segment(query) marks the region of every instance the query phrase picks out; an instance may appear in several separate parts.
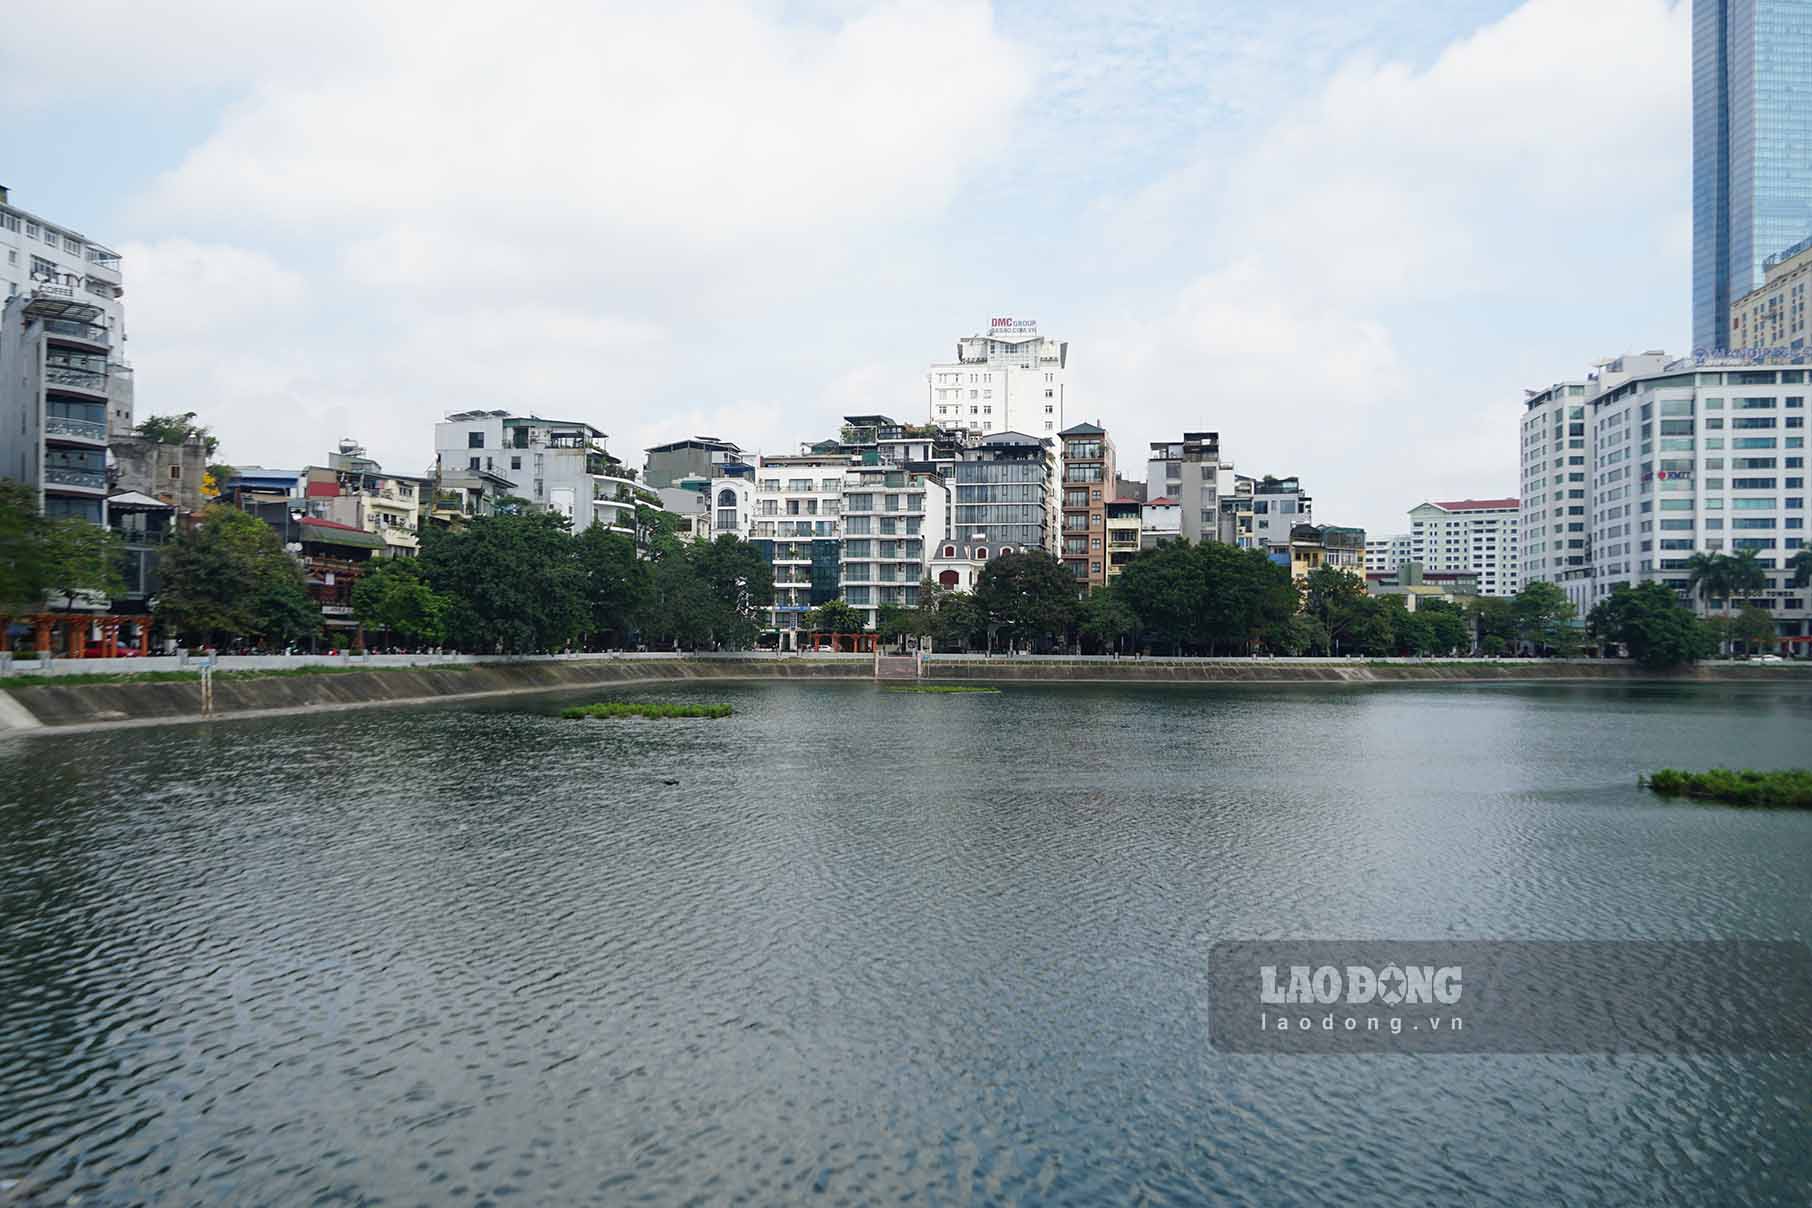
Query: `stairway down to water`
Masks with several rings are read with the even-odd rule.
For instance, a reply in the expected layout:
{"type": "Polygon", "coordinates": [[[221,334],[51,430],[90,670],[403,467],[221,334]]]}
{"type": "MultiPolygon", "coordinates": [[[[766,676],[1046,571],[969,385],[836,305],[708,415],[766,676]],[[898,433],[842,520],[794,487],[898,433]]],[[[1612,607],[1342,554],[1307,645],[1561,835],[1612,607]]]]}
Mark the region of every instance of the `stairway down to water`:
{"type": "Polygon", "coordinates": [[[875,678],[879,680],[916,679],[918,675],[916,658],[912,656],[891,656],[877,655],[875,662],[875,678]]]}

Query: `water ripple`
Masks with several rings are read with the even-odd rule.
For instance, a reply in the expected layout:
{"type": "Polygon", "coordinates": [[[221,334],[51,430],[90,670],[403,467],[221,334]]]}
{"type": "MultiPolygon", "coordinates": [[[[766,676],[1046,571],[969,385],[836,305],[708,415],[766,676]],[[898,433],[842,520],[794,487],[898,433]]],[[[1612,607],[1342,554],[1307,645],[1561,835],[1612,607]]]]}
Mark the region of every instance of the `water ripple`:
{"type": "Polygon", "coordinates": [[[1803,1059],[1234,1057],[1208,1047],[1205,954],[1216,939],[1262,937],[1812,938],[1812,816],[1670,805],[1636,791],[1635,772],[1665,763],[1782,765],[1802,758],[1812,700],[1735,685],[1353,689],[1010,688],[999,696],[915,698],[855,684],[710,685],[738,711],[723,722],[562,722],[545,701],[61,737],[0,746],[0,1002],[0,1202],[382,1201],[1107,1203],[1784,1202],[1812,1201],[1812,1064],[1803,1059]]]}

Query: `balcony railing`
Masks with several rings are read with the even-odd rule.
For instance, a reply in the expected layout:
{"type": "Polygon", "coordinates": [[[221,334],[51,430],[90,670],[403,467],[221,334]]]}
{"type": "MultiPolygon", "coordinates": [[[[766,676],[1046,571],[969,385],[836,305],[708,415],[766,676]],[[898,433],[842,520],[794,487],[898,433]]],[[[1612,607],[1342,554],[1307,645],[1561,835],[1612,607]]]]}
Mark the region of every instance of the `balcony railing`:
{"type": "Polygon", "coordinates": [[[46,379],[49,384],[64,388],[78,389],[103,395],[107,393],[107,379],[105,373],[92,370],[63,365],[51,364],[46,366],[46,379]]]}
{"type": "Polygon", "coordinates": [[[47,484],[105,490],[106,486],[106,476],[104,471],[90,470],[51,466],[44,469],[44,479],[47,484]]]}
{"type": "Polygon", "coordinates": [[[107,426],[105,422],[85,420],[56,416],[48,416],[45,421],[45,431],[47,435],[73,438],[103,443],[107,440],[107,426]]]}
{"type": "Polygon", "coordinates": [[[110,332],[106,327],[96,324],[60,319],[47,319],[42,321],[45,331],[54,336],[62,336],[80,340],[91,344],[106,345],[110,344],[110,332]]]}

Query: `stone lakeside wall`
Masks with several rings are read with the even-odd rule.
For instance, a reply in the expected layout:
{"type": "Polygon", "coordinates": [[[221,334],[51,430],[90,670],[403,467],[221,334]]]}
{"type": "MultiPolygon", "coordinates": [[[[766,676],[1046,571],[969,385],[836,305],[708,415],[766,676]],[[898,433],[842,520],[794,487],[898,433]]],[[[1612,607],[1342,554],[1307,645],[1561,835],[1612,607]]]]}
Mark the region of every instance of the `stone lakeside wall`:
{"type": "MultiPolygon", "coordinates": [[[[670,658],[596,656],[234,679],[214,679],[214,715],[244,716],[258,713],[412,703],[516,693],[551,692],[617,684],[746,679],[820,678],[873,680],[873,661],[867,657],[725,656],[670,658]]],[[[1792,665],[1704,664],[1668,673],[1646,671],[1626,662],[1485,660],[1458,662],[1230,659],[1216,660],[1166,660],[975,657],[933,659],[925,667],[928,681],[978,681],[1170,683],[1341,683],[1667,680],[1787,683],[1812,688],[1812,670],[1792,665]]],[[[0,691],[0,733],[103,724],[148,724],[202,720],[202,687],[197,681],[96,684],[53,684],[0,691]]]]}
{"type": "MultiPolygon", "coordinates": [[[[249,715],[263,712],[406,703],[517,693],[550,692],[623,683],[670,682],[748,678],[835,678],[871,680],[872,660],[637,659],[501,662],[451,667],[393,669],[213,680],[215,716],[249,715]]],[[[78,725],[196,721],[202,719],[202,685],[195,681],[170,682],[36,685],[0,693],[44,728],[78,725]]],[[[13,710],[15,729],[28,729],[13,710]]],[[[7,713],[0,713],[0,730],[5,728],[7,713]]]]}
{"type": "Polygon", "coordinates": [[[940,658],[927,665],[926,679],[957,681],[1261,683],[1523,682],[1534,681],[1750,681],[1798,684],[1812,689],[1812,671],[1796,665],[1701,664],[1665,671],[1648,670],[1627,662],[1603,660],[1483,660],[1457,661],[1293,659],[1153,660],[1126,659],[1112,660],[1018,659],[952,660],[940,658]]]}

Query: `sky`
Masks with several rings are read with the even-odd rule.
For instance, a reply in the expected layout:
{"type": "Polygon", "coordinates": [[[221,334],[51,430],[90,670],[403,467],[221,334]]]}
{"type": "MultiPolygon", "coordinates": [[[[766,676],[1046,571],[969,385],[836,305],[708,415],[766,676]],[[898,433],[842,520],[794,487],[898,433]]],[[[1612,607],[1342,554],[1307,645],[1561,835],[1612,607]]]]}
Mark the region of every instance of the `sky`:
{"type": "Polygon", "coordinates": [[[0,178],[16,204],[121,251],[138,414],[196,411],[237,464],[317,464],[346,436],[394,471],[420,474],[433,460],[432,425],[452,410],[492,408],[593,423],[632,465],[648,445],[703,432],[773,453],[833,435],[845,413],[927,419],[926,367],[997,315],[1031,319],[1071,348],[1067,420],[1107,426],[1127,476],[1142,477],[1148,442],[1211,429],[1240,473],[1301,476],[1320,521],[1397,532],[1422,500],[1515,495],[1522,394],[1626,351],[1686,352],[1690,332],[1689,6],[1664,0],[1225,0],[1204,5],[736,0],[545,0],[527,7],[449,0],[321,0],[307,7],[226,0],[66,0],[13,13],[0,55],[0,178]],[[80,29],[81,101],[71,105],[64,44],[80,29]]]}

